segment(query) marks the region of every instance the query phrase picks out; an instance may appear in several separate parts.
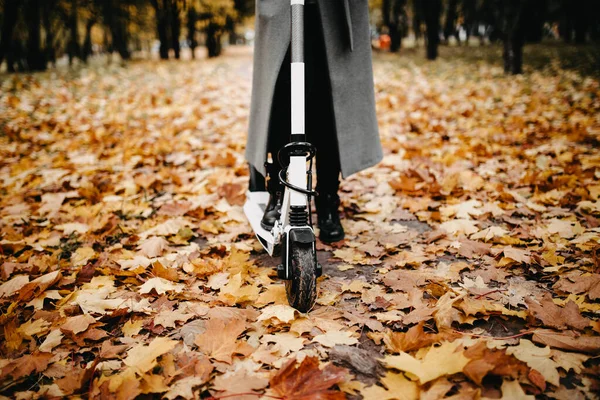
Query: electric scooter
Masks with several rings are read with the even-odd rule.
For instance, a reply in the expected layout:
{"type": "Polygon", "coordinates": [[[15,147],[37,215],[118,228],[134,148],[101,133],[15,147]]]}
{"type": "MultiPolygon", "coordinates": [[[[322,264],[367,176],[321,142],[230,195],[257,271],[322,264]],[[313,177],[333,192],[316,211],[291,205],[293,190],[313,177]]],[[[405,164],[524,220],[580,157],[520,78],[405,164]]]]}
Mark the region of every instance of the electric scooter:
{"type": "Polygon", "coordinates": [[[261,220],[269,199],[269,194],[266,190],[263,177],[251,168],[249,189],[244,207],[244,211],[258,239],[270,256],[274,256],[275,251],[281,249],[281,263],[277,268],[278,277],[285,281],[286,293],[290,305],[302,312],[307,312],[313,307],[317,296],[317,279],[322,273],[322,266],[317,262],[316,239],[312,224],[311,211],[311,197],[318,195],[312,188],[312,164],[316,151],[315,147],[306,141],[305,124],[305,83],[304,60],[304,0],[291,0],[291,131],[290,142],[279,151],[276,162],[280,163],[282,167],[279,177],[270,177],[270,179],[279,179],[285,188],[280,218],[269,232],[261,226],[261,220]]]}

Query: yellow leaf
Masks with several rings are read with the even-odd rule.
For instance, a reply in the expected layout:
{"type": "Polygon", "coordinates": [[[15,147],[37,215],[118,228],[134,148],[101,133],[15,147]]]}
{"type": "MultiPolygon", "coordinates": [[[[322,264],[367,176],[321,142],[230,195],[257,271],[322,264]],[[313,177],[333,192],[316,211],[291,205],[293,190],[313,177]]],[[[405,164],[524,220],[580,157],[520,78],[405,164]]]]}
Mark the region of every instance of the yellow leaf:
{"type": "Polygon", "coordinates": [[[402,351],[399,356],[386,356],[383,361],[389,367],[410,373],[418,378],[421,384],[431,381],[441,376],[450,375],[461,372],[464,367],[470,360],[464,356],[462,351],[457,351],[460,346],[460,343],[443,342],[441,346],[437,347],[431,347],[422,360],[417,359],[402,351]]]}
{"type": "Polygon", "coordinates": [[[419,388],[417,384],[405,378],[403,374],[389,372],[381,380],[381,382],[387,389],[374,385],[362,390],[361,393],[363,396],[364,400],[415,400],[419,398],[419,388]]]}
{"type": "Polygon", "coordinates": [[[178,343],[178,341],[162,337],[157,337],[149,345],[139,344],[130,349],[127,357],[124,361],[125,365],[134,368],[143,373],[147,372],[156,366],[157,363],[156,358],[172,350],[178,343]]]}

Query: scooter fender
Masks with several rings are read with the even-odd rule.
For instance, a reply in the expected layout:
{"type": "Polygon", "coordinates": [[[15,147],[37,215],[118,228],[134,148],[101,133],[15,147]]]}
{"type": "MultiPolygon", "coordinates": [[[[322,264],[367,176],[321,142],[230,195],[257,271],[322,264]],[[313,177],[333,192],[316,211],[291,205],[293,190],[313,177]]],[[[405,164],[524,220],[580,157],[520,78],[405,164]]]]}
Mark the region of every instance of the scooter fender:
{"type": "MultiPolygon", "coordinates": [[[[292,279],[291,274],[291,261],[290,257],[292,246],[300,244],[316,246],[316,238],[314,232],[311,227],[306,226],[304,227],[289,227],[283,235],[281,243],[282,246],[281,251],[282,262],[277,269],[279,279],[287,280],[292,279]]],[[[316,256],[316,248],[315,250],[315,258],[316,256]]]]}

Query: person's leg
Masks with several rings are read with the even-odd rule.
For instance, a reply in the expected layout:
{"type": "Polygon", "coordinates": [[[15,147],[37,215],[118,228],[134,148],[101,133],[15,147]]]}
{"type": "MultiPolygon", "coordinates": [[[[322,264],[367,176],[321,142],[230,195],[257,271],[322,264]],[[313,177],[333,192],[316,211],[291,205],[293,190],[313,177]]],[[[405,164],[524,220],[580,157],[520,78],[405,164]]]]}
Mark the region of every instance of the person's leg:
{"type": "Polygon", "coordinates": [[[307,118],[306,123],[308,138],[317,148],[316,162],[317,178],[316,190],[319,194],[315,200],[321,240],[325,242],[335,242],[344,238],[344,232],[339,219],[338,209],[340,204],[338,193],[339,186],[340,164],[334,117],[332,95],[323,34],[317,5],[306,7],[306,28],[307,44],[306,48],[307,90],[307,118]]]}
{"type": "Polygon", "coordinates": [[[269,126],[267,150],[271,157],[270,162],[266,160],[267,181],[266,187],[270,195],[269,200],[262,219],[261,224],[265,229],[269,230],[274,226],[275,222],[279,219],[282,205],[284,188],[279,180],[278,176],[281,169],[277,156],[280,149],[289,142],[290,129],[291,123],[291,76],[290,55],[288,51],[280,70],[276,84],[272,106],[269,126]]]}

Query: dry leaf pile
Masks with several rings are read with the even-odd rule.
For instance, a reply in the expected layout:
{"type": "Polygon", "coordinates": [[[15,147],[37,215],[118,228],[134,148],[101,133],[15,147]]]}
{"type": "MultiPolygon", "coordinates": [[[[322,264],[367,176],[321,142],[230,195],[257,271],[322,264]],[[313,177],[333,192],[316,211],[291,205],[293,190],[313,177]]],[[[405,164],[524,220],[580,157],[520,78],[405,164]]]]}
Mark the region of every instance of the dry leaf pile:
{"type": "Polygon", "coordinates": [[[176,398],[383,399],[502,398],[594,399],[600,389],[600,150],[600,90],[598,80],[565,70],[530,72],[520,77],[505,77],[499,67],[457,60],[399,69],[391,57],[376,57],[375,73],[379,119],[386,157],[381,164],[346,180],[341,187],[347,240],[334,246],[319,244],[319,258],[325,266],[316,308],[304,315],[287,306],[283,284],[275,278],[274,261],[261,251],[242,212],[248,178],[243,153],[249,106],[251,54],[232,50],[226,57],[210,61],[170,63],[137,63],[5,78],[0,91],[0,326],[0,394],[6,398],[33,399],[72,396],[126,399],[138,397],[176,398]]]}

